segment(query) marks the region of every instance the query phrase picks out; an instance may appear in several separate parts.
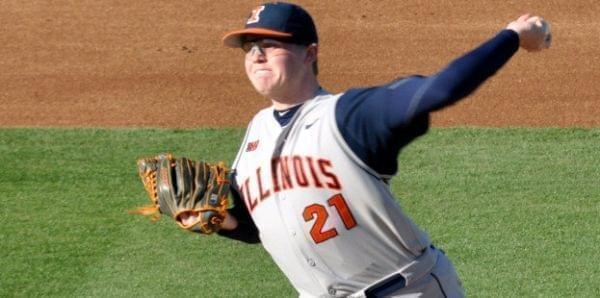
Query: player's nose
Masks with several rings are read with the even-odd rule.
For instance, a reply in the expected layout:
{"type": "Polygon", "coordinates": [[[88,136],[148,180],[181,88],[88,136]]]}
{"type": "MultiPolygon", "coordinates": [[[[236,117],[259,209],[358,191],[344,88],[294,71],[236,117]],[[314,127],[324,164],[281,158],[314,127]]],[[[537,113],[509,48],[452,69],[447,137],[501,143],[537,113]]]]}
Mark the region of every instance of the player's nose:
{"type": "Polygon", "coordinates": [[[254,45],[246,54],[246,58],[249,59],[254,62],[263,62],[266,60],[266,56],[262,48],[257,45],[254,45]]]}

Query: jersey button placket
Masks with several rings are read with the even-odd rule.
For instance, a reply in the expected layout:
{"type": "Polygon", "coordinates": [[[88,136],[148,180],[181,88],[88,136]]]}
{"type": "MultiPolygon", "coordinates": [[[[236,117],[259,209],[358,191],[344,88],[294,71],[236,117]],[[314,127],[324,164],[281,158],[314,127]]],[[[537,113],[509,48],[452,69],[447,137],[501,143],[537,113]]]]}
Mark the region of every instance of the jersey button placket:
{"type": "Polygon", "coordinates": [[[307,261],[308,265],[312,267],[316,266],[316,262],[311,258],[308,258],[307,261]]]}

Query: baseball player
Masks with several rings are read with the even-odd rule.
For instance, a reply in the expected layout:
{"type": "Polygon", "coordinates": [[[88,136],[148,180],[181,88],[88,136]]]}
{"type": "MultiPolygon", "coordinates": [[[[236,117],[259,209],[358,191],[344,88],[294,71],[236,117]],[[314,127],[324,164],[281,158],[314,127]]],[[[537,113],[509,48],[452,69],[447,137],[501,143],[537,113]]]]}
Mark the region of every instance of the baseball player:
{"type": "Polygon", "coordinates": [[[219,235],[251,243],[261,243],[298,292],[301,297],[395,297],[414,296],[437,297],[463,297],[465,292],[451,262],[442,251],[434,247],[429,237],[406,216],[390,191],[388,181],[397,172],[397,157],[401,149],[428,130],[430,113],[450,105],[467,96],[497,71],[516,53],[520,46],[529,51],[537,51],[549,46],[549,33],[544,31],[543,20],[524,14],[493,37],[431,76],[409,76],[376,87],[351,89],[339,94],[331,94],[320,85],[317,79],[319,40],[312,18],[304,9],[294,4],[278,2],[263,4],[252,11],[243,29],[226,34],[223,39],[224,45],[244,50],[246,75],[257,91],[272,102],[271,106],[258,112],[250,122],[238,154],[232,166],[234,187],[235,207],[229,211],[219,235]]]}

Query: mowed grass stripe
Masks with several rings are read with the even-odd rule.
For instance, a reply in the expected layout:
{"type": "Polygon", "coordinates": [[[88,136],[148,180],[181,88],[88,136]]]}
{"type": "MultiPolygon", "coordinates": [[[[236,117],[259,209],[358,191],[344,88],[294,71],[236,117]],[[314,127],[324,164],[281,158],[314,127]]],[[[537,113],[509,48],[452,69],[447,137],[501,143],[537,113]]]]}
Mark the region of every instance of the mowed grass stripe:
{"type": "MultiPolygon", "coordinates": [[[[167,219],[154,223],[143,217],[130,215],[125,211],[148,202],[135,169],[135,158],[166,151],[199,159],[232,161],[243,136],[243,129],[162,130],[158,129],[16,129],[0,129],[0,191],[0,249],[0,296],[194,296],[245,297],[249,296],[294,297],[295,292],[261,247],[243,244],[218,237],[202,237],[181,231],[167,219]]],[[[508,129],[452,128],[436,129],[404,150],[400,157],[400,173],[392,182],[392,189],[405,209],[453,259],[470,296],[600,296],[600,254],[596,248],[600,240],[600,152],[600,129],[508,129]]]]}

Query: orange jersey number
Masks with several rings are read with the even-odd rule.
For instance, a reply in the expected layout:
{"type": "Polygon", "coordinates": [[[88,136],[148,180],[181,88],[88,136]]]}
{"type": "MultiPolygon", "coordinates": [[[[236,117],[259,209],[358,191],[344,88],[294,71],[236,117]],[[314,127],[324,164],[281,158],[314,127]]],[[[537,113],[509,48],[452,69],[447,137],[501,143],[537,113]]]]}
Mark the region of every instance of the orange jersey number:
{"type": "MultiPolygon", "coordinates": [[[[338,235],[337,229],[333,228],[324,231],[323,228],[329,216],[328,209],[324,206],[320,204],[313,204],[306,207],[303,212],[303,217],[306,222],[308,222],[315,219],[314,223],[311,229],[310,233],[316,244],[323,242],[338,235]]],[[[337,194],[327,200],[329,206],[334,206],[338,214],[342,220],[346,229],[350,229],[356,226],[357,224],[344,198],[341,194],[337,194]]]]}

